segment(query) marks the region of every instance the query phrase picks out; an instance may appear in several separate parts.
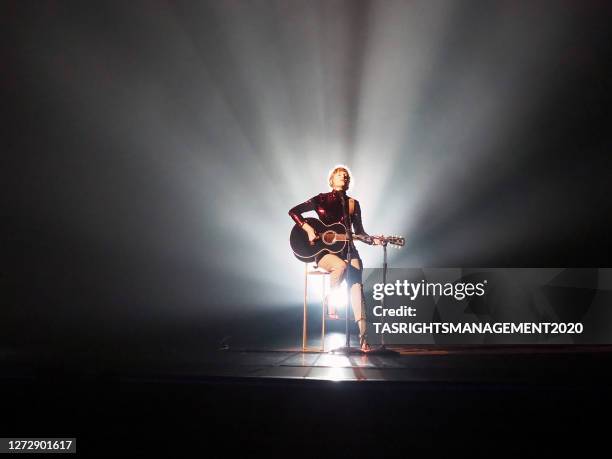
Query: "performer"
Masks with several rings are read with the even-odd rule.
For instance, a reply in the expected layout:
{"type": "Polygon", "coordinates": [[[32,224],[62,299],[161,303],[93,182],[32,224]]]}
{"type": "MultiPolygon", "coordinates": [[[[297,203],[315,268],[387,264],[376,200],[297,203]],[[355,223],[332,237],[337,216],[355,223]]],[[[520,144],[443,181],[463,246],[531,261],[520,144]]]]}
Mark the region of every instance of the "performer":
{"type": "MultiPolygon", "coordinates": [[[[321,193],[291,209],[289,215],[308,235],[308,239],[312,242],[317,236],[314,229],[305,221],[301,214],[308,211],[315,211],[322,222],[328,225],[339,222],[350,228],[349,222],[351,222],[355,233],[369,238],[363,227],[360,206],[358,201],[346,195],[351,179],[350,171],[344,166],[339,166],[331,171],[328,181],[332,191],[325,193],[321,193]],[[343,212],[342,203],[346,204],[343,212]]],[[[361,274],[363,265],[356,247],[351,243],[351,266],[348,270],[347,281],[350,286],[350,298],[356,323],[359,329],[359,336],[360,348],[365,351],[371,350],[367,340],[366,313],[361,274]]],[[[337,288],[344,278],[347,267],[348,243],[344,250],[338,254],[322,254],[317,256],[316,261],[317,265],[330,273],[330,285],[332,289],[337,288]]],[[[339,318],[335,312],[326,301],[327,315],[331,318],[339,318]]],[[[381,241],[375,237],[371,237],[372,243],[378,245],[381,241]]]]}

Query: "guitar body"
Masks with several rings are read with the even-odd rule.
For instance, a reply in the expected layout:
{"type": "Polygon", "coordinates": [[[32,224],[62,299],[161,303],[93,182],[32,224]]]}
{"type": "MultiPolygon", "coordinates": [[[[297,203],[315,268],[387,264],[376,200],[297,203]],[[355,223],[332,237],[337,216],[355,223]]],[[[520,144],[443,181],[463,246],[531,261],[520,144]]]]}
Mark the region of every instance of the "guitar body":
{"type": "Polygon", "coordinates": [[[346,227],[341,223],[335,223],[331,225],[327,225],[315,218],[305,218],[306,222],[313,227],[318,237],[312,244],[308,239],[308,235],[297,223],[293,228],[290,235],[290,244],[294,254],[300,261],[307,262],[314,262],[318,254],[339,253],[344,249],[347,243],[345,236],[346,234],[346,227]]]}

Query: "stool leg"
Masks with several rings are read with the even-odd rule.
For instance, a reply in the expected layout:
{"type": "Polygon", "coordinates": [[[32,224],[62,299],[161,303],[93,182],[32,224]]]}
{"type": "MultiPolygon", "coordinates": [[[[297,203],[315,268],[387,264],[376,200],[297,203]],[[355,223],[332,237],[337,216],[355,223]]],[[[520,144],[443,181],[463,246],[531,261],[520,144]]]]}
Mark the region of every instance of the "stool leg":
{"type": "Polygon", "coordinates": [[[307,272],[308,268],[308,264],[304,263],[305,268],[304,271],[304,289],[303,312],[303,351],[306,351],[307,339],[307,287],[308,277],[307,272]]]}
{"type": "Polygon", "coordinates": [[[327,276],[321,275],[322,285],[321,284],[322,298],[322,323],[321,340],[321,344],[320,351],[324,353],[324,347],[325,333],[326,323],[325,318],[326,320],[325,301],[325,296],[326,292],[325,287],[325,277],[327,276]]]}

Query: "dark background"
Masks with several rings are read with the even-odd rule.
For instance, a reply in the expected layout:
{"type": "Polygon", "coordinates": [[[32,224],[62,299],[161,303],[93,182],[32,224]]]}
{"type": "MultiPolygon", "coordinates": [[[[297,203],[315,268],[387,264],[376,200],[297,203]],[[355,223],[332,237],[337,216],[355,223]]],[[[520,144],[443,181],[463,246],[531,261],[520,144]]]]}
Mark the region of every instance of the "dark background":
{"type": "MultiPolygon", "coordinates": [[[[99,350],[112,357],[132,349],[147,349],[154,353],[183,346],[214,346],[229,335],[243,343],[299,340],[300,278],[282,274],[286,266],[300,273],[285,244],[291,222],[285,213],[294,204],[324,189],[326,171],[337,162],[349,163],[358,180],[387,184],[376,195],[389,208],[370,212],[366,230],[387,217],[396,223],[392,232],[410,235],[410,249],[394,257],[394,266],[471,267],[609,267],[612,78],[611,4],[605,1],[493,2],[162,2],[1,1],[0,90],[2,105],[2,239],[0,345],[3,349],[86,357],[99,350]],[[364,148],[383,137],[395,139],[393,155],[364,148]],[[328,150],[315,148],[319,139],[340,147],[328,150]],[[421,81],[412,85],[417,60],[421,81]],[[269,240],[282,240],[271,250],[269,240]]],[[[360,201],[369,199],[363,187],[360,201]]]]}

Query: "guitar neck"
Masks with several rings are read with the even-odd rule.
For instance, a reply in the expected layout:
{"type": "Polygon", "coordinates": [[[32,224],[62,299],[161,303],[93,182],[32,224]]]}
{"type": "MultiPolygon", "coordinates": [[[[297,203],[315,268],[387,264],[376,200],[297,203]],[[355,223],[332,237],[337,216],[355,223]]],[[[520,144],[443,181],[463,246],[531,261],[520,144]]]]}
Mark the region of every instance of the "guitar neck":
{"type": "MultiPolygon", "coordinates": [[[[390,236],[392,237],[377,236],[376,238],[381,241],[381,243],[387,244],[387,243],[398,246],[404,246],[404,238],[400,237],[390,236]]],[[[358,240],[367,244],[373,244],[374,236],[366,236],[357,234],[353,234],[353,239],[358,240]]],[[[346,241],[349,239],[345,233],[336,233],[336,241],[346,241]]]]}
{"type": "MultiPolygon", "coordinates": [[[[370,238],[369,237],[356,234],[353,234],[352,237],[353,240],[358,240],[364,242],[368,242],[370,238]]],[[[336,240],[339,241],[348,241],[349,239],[346,233],[336,233],[336,240]]]]}

